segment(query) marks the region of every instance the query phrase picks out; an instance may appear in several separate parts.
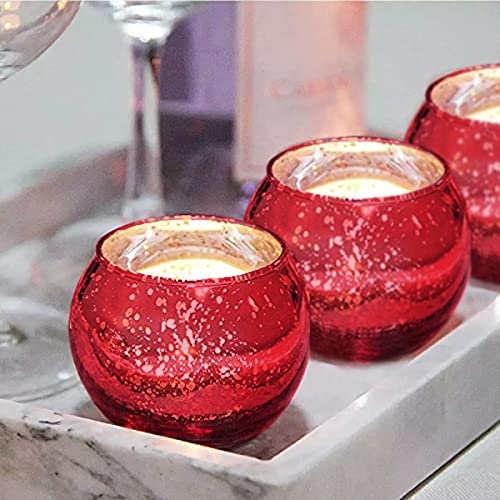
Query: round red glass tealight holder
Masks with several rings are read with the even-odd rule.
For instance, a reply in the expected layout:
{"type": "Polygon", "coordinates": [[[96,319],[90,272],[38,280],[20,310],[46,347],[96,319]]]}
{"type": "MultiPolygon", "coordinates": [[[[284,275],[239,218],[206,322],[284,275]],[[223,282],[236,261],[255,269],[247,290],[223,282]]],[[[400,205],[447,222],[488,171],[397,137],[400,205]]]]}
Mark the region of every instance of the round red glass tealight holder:
{"type": "Polygon", "coordinates": [[[470,264],[470,237],[463,199],[451,177],[445,162],[423,149],[396,141],[374,138],[342,138],[314,141],[295,146],[274,157],[268,165],[267,174],[254,195],[246,214],[247,219],[278,234],[285,240],[305,281],[311,304],[311,342],[314,349],[325,354],[349,360],[375,360],[404,354],[415,350],[428,342],[451,316],[466,286],[470,264]],[[396,185],[406,185],[408,192],[398,195],[357,199],[349,199],[310,192],[314,187],[338,179],[356,179],[364,177],[394,181],[396,185]]]}
{"type": "Polygon", "coordinates": [[[409,142],[423,146],[443,157],[449,164],[454,177],[466,200],[469,213],[472,233],[472,274],[480,279],[500,283],[500,64],[466,68],[444,76],[430,85],[426,92],[425,101],[410,125],[406,137],[409,142]],[[492,107],[497,109],[495,121],[472,117],[476,114],[492,107]]]}
{"type": "Polygon", "coordinates": [[[268,427],[287,407],[302,378],[309,356],[309,311],[302,281],[288,251],[279,238],[264,230],[240,221],[204,216],[179,216],[137,222],[118,228],[98,241],[96,254],[81,278],[74,294],[70,316],[70,344],[77,369],[83,383],[94,403],[111,422],[131,428],[222,448],[233,447],[256,436],[268,427]],[[241,268],[241,274],[189,280],[146,274],[159,263],[180,259],[207,258],[241,268]]]}

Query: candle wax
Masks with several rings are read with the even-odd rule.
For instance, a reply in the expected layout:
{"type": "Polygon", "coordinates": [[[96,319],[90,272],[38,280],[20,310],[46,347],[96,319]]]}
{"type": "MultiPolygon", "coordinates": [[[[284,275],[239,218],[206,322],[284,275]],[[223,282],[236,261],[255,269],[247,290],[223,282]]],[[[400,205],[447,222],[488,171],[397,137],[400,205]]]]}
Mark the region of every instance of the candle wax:
{"type": "Polygon", "coordinates": [[[228,262],[221,259],[206,257],[182,257],[158,262],[151,265],[140,268],[138,272],[143,274],[185,281],[200,280],[210,278],[219,278],[244,274],[249,270],[228,262]]]}
{"type": "Polygon", "coordinates": [[[391,196],[408,193],[409,189],[402,185],[390,180],[379,178],[371,177],[362,178],[357,177],[353,178],[346,178],[329,181],[323,184],[316,185],[306,190],[310,193],[349,199],[363,199],[367,198],[391,196]]]}
{"type": "Polygon", "coordinates": [[[496,106],[493,106],[475,111],[465,116],[470,119],[483,121],[493,123],[500,123],[500,105],[496,106]]]}

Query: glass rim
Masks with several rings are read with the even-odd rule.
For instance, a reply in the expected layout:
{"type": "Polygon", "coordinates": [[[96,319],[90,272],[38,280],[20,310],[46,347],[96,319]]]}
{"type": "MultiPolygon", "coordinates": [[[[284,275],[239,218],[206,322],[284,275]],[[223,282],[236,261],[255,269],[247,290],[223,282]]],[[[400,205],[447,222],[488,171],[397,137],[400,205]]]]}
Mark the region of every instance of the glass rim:
{"type": "Polygon", "coordinates": [[[337,204],[352,204],[356,205],[377,204],[393,204],[404,201],[410,201],[430,193],[440,188],[451,176],[450,169],[445,159],[434,152],[429,150],[424,147],[400,140],[373,136],[344,136],[340,137],[330,137],[311,140],[296,144],[291,146],[272,157],[267,164],[266,172],[266,176],[279,186],[279,188],[286,191],[292,195],[301,197],[308,200],[322,200],[326,202],[337,204]],[[380,197],[356,198],[344,198],[303,191],[290,187],[278,178],[274,173],[274,167],[278,160],[292,152],[312,146],[330,143],[338,143],[340,142],[354,142],[377,143],[389,146],[398,146],[424,153],[438,160],[443,167],[443,173],[436,179],[429,184],[420,188],[401,194],[380,197]]]}
{"type": "Polygon", "coordinates": [[[105,265],[107,269],[111,272],[142,283],[158,284],[162,283],[169,286],[183,286],[188,287],[211,286],[235,284],[256,279],[275,271],[284,265],[289,258],[289,251],[283,240],[272,231],[252,223],[228,217],[206,215],[200,214],[182,214],[180,215],[154,217],[130,222],[109,231],[99,238],[96,244],[96,258],[105,265]],[[136,226],[153,224],[157,222],[173,220],[203,220],[247,227],[251,229],[268,235],[276,241],[280,248],[280,253],[275,259],[259,268],[240,274],[215,278],[206,278],[195,280],[181,280],[135,272],[121,267],[113,263],[109,258],[104,255],[103,246],[107,240],[117,233],[136,226]]]}
{"type": "Polygon", "coordinates": [[[432,94],[436,87],[447,80],[454,78],[458,76],[476,72],[483,70],[494,69],[500,70],[500,63],[492,63],[490,64],[483,64],[471,66],[452,71],[442,75],[430,83],[425,92],[425,103],[437,110],[450,120],[451,120],[473,124],[481,124],[490,128],[496,128],[500,129],[500,123],[478,119],[473,119],[466,116],[460,116],[445,110],[433,99],[432,94]]]}

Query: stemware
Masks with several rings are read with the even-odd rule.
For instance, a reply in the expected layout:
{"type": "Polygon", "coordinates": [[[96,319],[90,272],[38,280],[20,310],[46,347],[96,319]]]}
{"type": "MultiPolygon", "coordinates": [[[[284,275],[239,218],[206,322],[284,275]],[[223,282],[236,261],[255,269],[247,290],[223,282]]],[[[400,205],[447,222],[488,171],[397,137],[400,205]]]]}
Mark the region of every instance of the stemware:
{"type": "Polygon", "coordinates": [[[132,72],[132,107],[131,132],[127,164],[124,194],[119,215],[99,214],[92,219],[82,220],[63,229],[50,240],[36,262],[34,273],[36,285],[46,290],[51,300],[64,308],[68,307],[72,291],[82,270],[93,254],[92,242],[111,229],[132,220],[165,214],[165,206],[162,193],[160,175],[159,154],[149,148],[145,133],[146,111],[150,112],[158,120],[158,100],[154,99],[154,109],[146,110],[145,90],[146,78],[150,74],[154,77],[153,62],[159,60],[159,52],[179,21],[185,17],[198,2],[170,0],[137,1],[127,0],[110,0],[91,3],[108,14],[120,27],[130,48],[132,72]],[[66,250],[72,248],[70,253],[66,250]]]}
{"type": "Polygon", "coordinates": [[[287,243],[305,281],[311,300],[311,347],[326,354],[353,360],[374,360],[408,353],[425,344],[451,316],[466,286],[470,262],[470,236],[463,198],[457,188],[444,161],[420,148],[389,139],[352,137],[314,141],[293,147],[274,157],[268,165],[267,175],[258,188],[247,210],[246,219],[278,234],[287,243]]]}
{"type": "MultiPolygon", "coordinates": [[[[65,322],[60,313],[44,305],[19,297],[11,297],[4,295],[1,299],[0,322],[0,398],[27,400],[49,395],[65,389],[76,382],[67,344],[65,322]]],[[[4,80],[31,63],[38,57],[61,35],[71,22],[79,8],[80,2],[71,2],[61,0],[52,2],[22,1],[0,1],[0,80],[4,80]]]]}
{"type": "MultiPolygon", "coordinates": [[[[134,219],[162,214],[165,208],[160,188],[159,158],[156,152],[149,156],[145,131],[145,104],[144,95],[146,70],[154,70],[153,62],[158,56],[159,51],[179,21],[189,13],[197,2],[177,0],[154,0],[150,1],[130,0],[109,0],[95,4],[107,8],[115,22],[119,24],[129,44],[132,62],[133,93],[131,133],[131,140],[129,148],[128,165],[122,213],[125,219],[134,219]]],[[[151,112],[157,119],[159,110],[155,107],[151,112]]],[[[155,71],[151,75],[155,77],[155,71]]]]}
{"type": "Polygon", "coordinates": [[[309,355],[309,315],[303,283],[285,245],[271,233],[255,226],[231,219],[203,216],[181,216],[135,222],[114,230],[98,242],[96,255],[82,276],[74,294],[70,316],[70,340],[75,363],[84,385],[97,406],[114,423],[142,430],[220,447],[232,447],[256,436],[272,423],[288,405],[303,376],[309,355]]]}
{"type": "Polygon", "coordinates": [[[406,137],[409,142],[421,145],[439,154],[448,161],[453,174],[466,200],[471,223],[472,235],[472,272],[474,276],[484,280],[500,283],[500,64],[492,64],[463,69],[444,76],[431,84],[426,93],[425,102],[409,126],[406,137]]]}

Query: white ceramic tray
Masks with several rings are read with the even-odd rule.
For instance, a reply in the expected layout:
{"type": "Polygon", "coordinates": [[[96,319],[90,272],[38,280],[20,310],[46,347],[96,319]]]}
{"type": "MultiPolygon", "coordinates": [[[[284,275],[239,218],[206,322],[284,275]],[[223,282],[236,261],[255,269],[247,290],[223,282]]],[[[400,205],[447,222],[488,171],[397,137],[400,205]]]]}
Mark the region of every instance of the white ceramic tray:
{"type": "MultiPolygon", "coordinates": [[[[80,385],[54,397],[25,405],[0,399],[0,500],[129,499],[133,500],[236,499],[339,499],[354,500],[399,498],[414,487],[497,421],[500,416],[500,299],[497,287],[469,286],[459,307],[438,340],[414,356],[391,362],[362,365],[336,363],[316,357],[312,359],[303,382],[291,404],[277,422],[260,437],[233,451],[222,451],[118,427],[107,423],[90,401],[80,385]]],[[[8,253],[3,259],[23,259],[25,269],[29,269],[29,258],[37,242],[27,242],[8,253]]]]}

